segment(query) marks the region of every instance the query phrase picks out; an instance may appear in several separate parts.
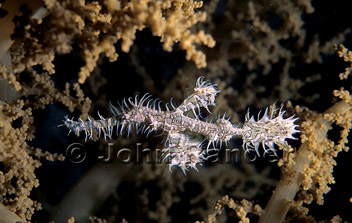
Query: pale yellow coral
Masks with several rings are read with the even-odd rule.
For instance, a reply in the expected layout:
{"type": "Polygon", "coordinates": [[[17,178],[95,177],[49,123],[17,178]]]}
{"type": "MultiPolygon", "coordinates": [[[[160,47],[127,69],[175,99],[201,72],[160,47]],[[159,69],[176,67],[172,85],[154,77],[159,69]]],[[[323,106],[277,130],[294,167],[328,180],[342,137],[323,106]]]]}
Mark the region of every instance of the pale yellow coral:
{"type": "MultiPolygon", "coordinates": [[[[323,195],[330,191],[328,184],[336,183],[333,176],[333,168],[336,164],[335,158],[341,150],[348,151],[347,143],[348,143],[347,137],[352,121],[352,98],[349,92],[343,89],[333,92],[333,94],[343,100],[335,104],[322,114],[304,111],[300,108],[296,108],[297,114],[304,114],[305,118],[301,125],[301,140],[302,144],[299,149],[295,157],[295,164],[288,167],[293,170],[292,174],[284,177],[288,179],[282,179],[279,183],[265,210],[265,214],[260,218],[260,222],[282,221],[286,214],[290,205],[282,205],[282,201],[286,200],[292,206],[293,199],[300,187],[305,191],[309,191],[310,195],[309,199],[300,200],[303,202],[310,203],[313,197],[316,202],[321,205],[325,202],[323,195]],[[333,123],[342,127],[341,133],[341,137],[337,145],[332,141],[327,138],[327,133],[333,123]]],[[[302,211],[297,209],[296,211],[306,216],[306,210],[302,211]]],[[[340,46],[340,48],[345,54],[344,48],[340,46]]]]}
{"type": "MultiPolygon", "coordinates": [[[[20,72],[29,67],[39,64],[51,74],[55,72],[53,62],[55,53],[65,54],[72,51],[71,42],[75,41],[82,50],[85,63],[78,75],[78,83],[84,83],[86,79],[94,69],[100,56],[103,52],[111,62],[116,61],[118,56],[115,50],[115,44],[121,39],[121,50],[127,53],[133,44],[138,30],[149,28],[154,36],[161,37],[164,50],[171,51],[174,44],[179,42],[179,48],[186,51],[186,59],[194,62],[198,68],[206,67],[206,61],[204,53],[196,49],[196,45],[205,45],[212,48],[216,43],[210,35],[203,32],[195,33],[189,29],[196,24],[205,21],[206,12],[195,12],[195,10],[202,7],[203,3],[199,1],[187,0],[170,0],[166,1],[146,0],[120,1],[108,1],[105,5],[97,2],[89,2],[69,0],[61,1],[45,0],[44,4],[50,19],[43,24],[43,20],[31,19],[24,31],[26,33],[20,38],[16,37],[11,52],[13,68],[14,72],[20,72]],[[41,38],[32,34],[37,33],[44,29],[48,30],[41,38]]],[[[12,77],[11,82],[15,83],[16,79],[12,77]]]]}
{"type": "Polygon", "coordinates": [[[250,213],[256,215],[260,215],[264,212],[263,211],[259,205],[254,205],[253,203],[243,199],[241,202],[236,202],[231,198],[227,195],[226,195],[220,200],[218,200],[214,208],[214,213],[208,215],[208,223],[215,223],[216,221],[216,216],[221,214],[224,210],[226,206],[229,208],[234,210],[236,214],[236,216],[240,219],[239,223],[249,223],[249,219],[246,214],[250,213]]]}
{"type": "MultiPolygon", "coordinates": [[[[66,105],[73,110],[76,106],[83,112],[82,116],[87,115],[90,104],[90,100],[84,97],[83,92],[77,83],[74,87],[77,99],[70,96],[69,84],[66,85],[66,89],[62,92],[55,88],[53,83],[48,74],[38,74],[33,70],[29,68],[28,73],[31,79],[30,83],[20,85],[20,93],[26,100],[15,99],[8,103],[0,101],[0,162],[4,165],[4,169],[0,170],[0,187],[1,203],[5,204],[7,209],[16,214],[25,222],[30,219],[35,210],[41,209],[41,205],[29,197],[30,193],[32,189],[39,186],[39,182],[35,174],[35,169],[41,165],[40,159],[44,159],[53,161],[65,159],[62,155],[52,154],[48,152],[43,152],[38,148],[30,147],[26,141],[31,141],[34,137],[34,128],[33,126],[34,120],[32,112],[36,109],[45,108],[45,105],[59,101],[66,105]],[[19,127],[14,127],[13,124],[17,120],[21,120],[19,127]],[[37,100],[31,101],[26,97],[33,96],[37,100]]],[[[4,219],[0,217],[0,222],[4,219]]]]}
{"type": "Polygon", "coordinates": [[[348,48],[345,47],[341,44],[337,45],[335,45],[335,47],[338,51],[338,55],[343,58],[345,62],[349,62],[350,64],[350,66],[346,68],[344,73],[340,73],[339,77],[340,77],[341,80],[346,79],[347,79],[350,74],[351,74],[352,70],[352,51],[349,51],[348,48]]]}

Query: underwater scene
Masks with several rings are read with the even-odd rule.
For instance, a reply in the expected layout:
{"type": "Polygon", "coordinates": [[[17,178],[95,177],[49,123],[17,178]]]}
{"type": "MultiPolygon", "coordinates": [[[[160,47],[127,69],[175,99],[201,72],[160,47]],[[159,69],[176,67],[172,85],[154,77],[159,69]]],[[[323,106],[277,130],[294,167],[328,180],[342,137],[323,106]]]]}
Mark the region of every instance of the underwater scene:
{"type": "Polygon", "coordinates": [[[0,0],[0,223],[195,223],[211,223],[352,222],[352,163],[350,130],[352,126],[352,36],[352,1],[284,0],[28,0],[0,0]]]}

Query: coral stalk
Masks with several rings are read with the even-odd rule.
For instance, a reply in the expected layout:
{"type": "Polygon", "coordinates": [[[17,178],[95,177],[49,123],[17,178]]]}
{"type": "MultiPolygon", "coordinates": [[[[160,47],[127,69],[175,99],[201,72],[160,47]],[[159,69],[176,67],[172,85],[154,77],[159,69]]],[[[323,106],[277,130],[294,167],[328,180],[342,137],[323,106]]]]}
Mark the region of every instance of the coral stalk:
{"type": "Polygon", "coordinates": [[[22,220],[15,214],[10,211],[1,203],[0,204],[0,222],[13,223],[22,222],[22,220]]]}

